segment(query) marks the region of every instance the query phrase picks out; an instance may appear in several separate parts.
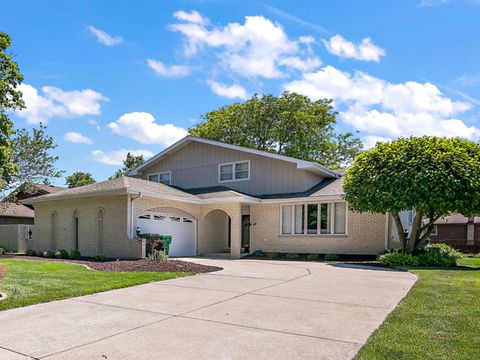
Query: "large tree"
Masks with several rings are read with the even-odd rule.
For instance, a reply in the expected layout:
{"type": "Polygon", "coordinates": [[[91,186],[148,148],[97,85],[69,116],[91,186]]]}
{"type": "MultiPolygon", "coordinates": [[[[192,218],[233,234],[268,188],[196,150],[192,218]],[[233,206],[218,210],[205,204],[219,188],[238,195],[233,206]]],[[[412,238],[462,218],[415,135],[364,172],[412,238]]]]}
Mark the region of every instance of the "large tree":
{"type": "Polygon", "coordinates": [[[277,97],[270,95],[259,96],[255,95],[250,99],[242,103],[235,103],[207,113],[201,116],[204,121],[189,129],[190,135],[280,154],[311,161],[315,161],[325,166],[338,167],[350,162],[362,151],[362,142],[351,133],[335,133],[336,114],[332,106],[332,100],[324,99],[313,101],[307,97],[294,93],[284,92],[281,96],[277,97]]]}
{"type": "Polygon", "coordinates": [[[457,138],[424,137],[401,138],[392,142],[378,143],[374,148],[363,153],[356,158],[352,166],[347,170],[343,185],[346,200],[352,209],[361,212],[390,213],[394,220],[403,249],[416,252],[422,248],[432,232],[436,220],[453,212],[459,212],[467,216],[471,216],[480,213],[480,146],[473,142],[457,138]],[[401,221],[400,212],[415,209],[412,229],[408,237],[404,232],[405,226],[401,221]]]}
{"type": "Polygon", "coordinates": [[[17,171],[17,167],[12,157],[11,135],[14,133],[13,124],[8,115],[8,111],[10,111],[24,108],[24,103],[22,100],[22,94],[16,86],[20,85],[24,78],[19,71],[18,65],[6,51],[11,45],[11,41],[10,36],[0,31],[0,191],[6,188],[6,186],[11,180],[11,176],[17,171]]]}
{"type": "Polygon", "coordinates": [[[115,174],[108,179],[114,179],[123,176],[128,176],[129,173],[137,167],[139,166],[145,161],[143,155],[140,155],[136,156],[128,152],[126,158],[123,162],[123,167],[115,172],[115,174]]]}
{"type": "Polygon", "coordinates": [[[31,132],[25,129],[16,130],[11,140],[12,146],[12,160],[17,166],[18,171],[12,175],[10,180],[7,185],[7,188],[12,188],[24,183],[44,183],[49,184],[51,179],[61,177],[63,172],[57,169],[55,164],[59,157],[50,154],[57,146],[54,142],[53,138],[46,133],[46,127],[40,123],[39,128],[33,128],[31,132]]]}
{"type": "Polygon", "coordinates": [[[96,182],[91,173],[78,171],[76,172],[75,172],[71,175],[66,177],[66,185],[70,188],[78,187],[95,183],[96,182]]]}

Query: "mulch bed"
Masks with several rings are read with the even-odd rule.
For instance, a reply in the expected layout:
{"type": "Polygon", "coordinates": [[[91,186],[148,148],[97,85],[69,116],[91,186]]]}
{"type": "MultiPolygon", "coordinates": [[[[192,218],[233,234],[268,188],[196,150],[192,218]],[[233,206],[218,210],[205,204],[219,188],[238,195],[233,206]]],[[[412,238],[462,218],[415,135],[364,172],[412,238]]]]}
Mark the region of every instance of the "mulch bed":
{"type": "Polygon", "coordinates": [[[63,262],[81,264],[85,265],[94,270],[103,271],[126,272],[185,272],[204,273],[222,270],[221,267],[203,265],[187,261],[175,260],[169,260],[163,263],[158,261],[150,261],[142,259],[136,260],[113,260],[109,261],[81,260],[75,260],[22,256],[7,256],[13,258],[55,262],[63,262]]]}
{"type": "MultiPolygon", "coordinates": [[[[4,275],[3,275],[5,271],[4,266],[3,268],[0,264],[0,284],[1,284],[3,279],[4,275]]],[[[0,300],[1,300],[3,296],[1,292],[0,295],[0,300]]]]}

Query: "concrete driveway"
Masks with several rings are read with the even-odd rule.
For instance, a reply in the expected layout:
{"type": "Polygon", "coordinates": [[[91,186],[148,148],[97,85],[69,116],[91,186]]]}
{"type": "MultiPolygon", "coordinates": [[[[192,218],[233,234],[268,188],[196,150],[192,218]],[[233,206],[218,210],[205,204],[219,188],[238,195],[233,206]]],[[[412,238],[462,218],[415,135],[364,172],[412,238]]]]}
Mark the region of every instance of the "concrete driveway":
{"type": "Polygon", "coordinates": [[[407,293],[417,278],[409,273],[316,263],[245,260],[221,260],[195,259],[196,262],[221,266],[225,269],[219,272],[153,283],[71,299],[0,312],[0,360],[17,360],[29,358],[68,359],[315,359],[351,359],[374,331],[407,293]]]}

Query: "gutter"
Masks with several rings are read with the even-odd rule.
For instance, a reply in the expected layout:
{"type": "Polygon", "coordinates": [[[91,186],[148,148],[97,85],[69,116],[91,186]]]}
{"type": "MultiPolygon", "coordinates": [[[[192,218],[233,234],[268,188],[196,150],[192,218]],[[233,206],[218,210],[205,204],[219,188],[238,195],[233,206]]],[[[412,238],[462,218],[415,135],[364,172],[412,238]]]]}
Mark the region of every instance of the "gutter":
{"type": "Polygon", "coordinates": [[[134,239],[133,218],[134,220],[133,202],[134,200],[139,199],[143,196],[142,193],[143,192],[138,192],[136,197],[135,197],[132,195],[130,195],[130,234],[129,234],[132,239],[134,239]]]}

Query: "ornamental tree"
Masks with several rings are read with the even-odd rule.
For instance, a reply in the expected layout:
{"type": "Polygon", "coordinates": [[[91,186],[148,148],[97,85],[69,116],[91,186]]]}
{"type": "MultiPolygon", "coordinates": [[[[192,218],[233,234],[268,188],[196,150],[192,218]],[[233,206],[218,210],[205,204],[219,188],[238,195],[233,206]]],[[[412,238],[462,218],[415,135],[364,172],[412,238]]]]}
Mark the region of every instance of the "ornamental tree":
{"type": "Polygon", "coordinates": [[[73,188],[88,185],[93,184],[96,182],[91,173],[78,171],[76,172],[75,172],[71,175],[66,177],[66,184],[69,188],[73,188]]]}
{"type": "Polygon", "coordinates": [[[361,212],[390,213],[394,219],[403,250],[417,251],[422,248],[432,231],[436,220],[453,212],[458,212],[470,217],[480,213],[480,146],[473,142],[457,138],[444,138],[424,136],[420,137],[400,138],[391,142],[377,144],[374,148],[359,155],[346,173],[343,185],[346,200],[352,209],[361,212]],[[408,210],[416,210],[409,238],[405,234],[399,213],[408,210]]]}

